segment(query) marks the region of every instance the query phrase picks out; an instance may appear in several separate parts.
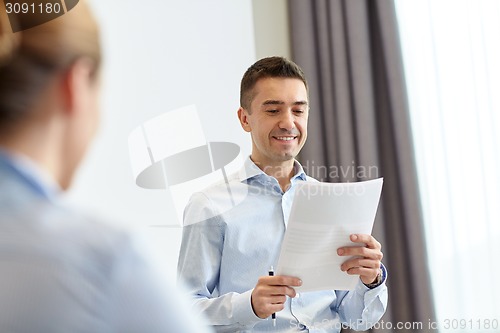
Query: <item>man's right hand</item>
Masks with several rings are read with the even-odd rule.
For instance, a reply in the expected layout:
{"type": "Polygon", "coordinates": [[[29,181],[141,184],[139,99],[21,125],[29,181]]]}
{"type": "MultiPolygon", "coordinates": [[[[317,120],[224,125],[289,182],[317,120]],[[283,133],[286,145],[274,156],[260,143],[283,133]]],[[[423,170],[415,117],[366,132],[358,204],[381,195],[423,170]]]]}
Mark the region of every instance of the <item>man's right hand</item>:
{"type": "Polygon", "coordinates": [[[257,284],[251,294],[251,302],[254,313],[260,318],[264,319],[268,317],[272,314],[283,310],[286,299],[286,296],[295,297],[296,293],[294,287],[299,286],[303,283],[299,278],[287,276],[261,276],[259,279],[257,284]]]}

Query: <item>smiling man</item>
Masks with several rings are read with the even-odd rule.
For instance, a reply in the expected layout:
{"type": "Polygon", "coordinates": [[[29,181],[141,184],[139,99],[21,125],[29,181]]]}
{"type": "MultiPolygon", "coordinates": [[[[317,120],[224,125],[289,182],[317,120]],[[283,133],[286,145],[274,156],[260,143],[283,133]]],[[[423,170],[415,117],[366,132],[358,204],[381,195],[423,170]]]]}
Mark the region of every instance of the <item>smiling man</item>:
{"type": "MultiPolygon", "coordinates": [[[[259,69],[254,72],[249,70],[242,83],[241,107],[238,111],[239,119],[244,130],[251,133],[252,141],[252,151],[251,160],[268,174],[276,176],[281,188],[286,191],[288,185],[294,169],[294,159],[300,151],[307,139],[308,99],[305,81],[292,77],[264,77],[257,79],[258,74],[262,73],[259,69]]],[[[254,66],[258,68],[258,63],[254,66]]]]}
{"type": "Polygon", "coordinates": [[[307,82],[301,69],[291,61],[280,57],[271,57],[259,60],[246,71],[241,82],[240,106],[238,115],[242,128],[252,135],[252,152],[241,171],[229,178],[229,184],[216,184],[193,196],[185,210],[183,235],[178,268],[179,278],[189,285],[197,309],[205,314],[217,332],[339,332],[343,325],[360,330],[367,329],[377,322],[384,313],[387,305],[386,271],[381,262],[382,257],[381,246],[371,235],[351,235],[351,240],[360,245],[341,249],[331,255],[356,256],[355,259],[345,261],[341,268],[348,274],[359,275],[359,283],[353,291],[329,290],[297,294],[294,288],[301,285],[300,278],[288,276],[268,276],[268,269],[276,265],[282,240],[287,224],[296,183],[302,181],[315,181],[304,173],[302,166],[295,159],[306,141],[309,109],[307,82]],[[223,196],[237,196],[240,188],[245,187],[245,198],[228,210],[220,204],[223,196]],[[276,323],[267,319],[276,312],[276,323]]]}

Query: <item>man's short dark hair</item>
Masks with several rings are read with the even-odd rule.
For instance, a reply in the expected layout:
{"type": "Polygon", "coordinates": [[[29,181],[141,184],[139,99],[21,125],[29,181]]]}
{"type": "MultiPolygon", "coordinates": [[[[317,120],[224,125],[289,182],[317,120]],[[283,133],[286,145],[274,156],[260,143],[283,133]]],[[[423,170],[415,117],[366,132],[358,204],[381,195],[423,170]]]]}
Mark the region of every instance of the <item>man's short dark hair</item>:
{"type": "Polygon", "coordinates": [[[304,84],[307,91],[308,87],[304,74],[301,68],[293,62],[283,57],[274,56],[261,59],[248,68],[243,77],[241,82],[240,95],[240,106],[247,110],[250,110],[250,106],[252,101],[255,96],[253,89],[258,80],[265,78],[293,78],[301,80],[304,84]]]}

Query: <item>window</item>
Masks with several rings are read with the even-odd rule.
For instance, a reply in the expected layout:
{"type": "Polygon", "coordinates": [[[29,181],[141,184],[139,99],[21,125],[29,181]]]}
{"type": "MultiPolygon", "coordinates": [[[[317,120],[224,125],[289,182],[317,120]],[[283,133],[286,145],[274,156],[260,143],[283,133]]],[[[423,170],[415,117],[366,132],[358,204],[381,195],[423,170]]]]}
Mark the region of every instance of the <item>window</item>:
{"type": "Polygon", "coordinates": [[[443,332],[500,332],[500,84],[500,0],[396,0],[397,10],[409,98],[412,127],[425,223],[429,264],[439,325],[443,332]]]}

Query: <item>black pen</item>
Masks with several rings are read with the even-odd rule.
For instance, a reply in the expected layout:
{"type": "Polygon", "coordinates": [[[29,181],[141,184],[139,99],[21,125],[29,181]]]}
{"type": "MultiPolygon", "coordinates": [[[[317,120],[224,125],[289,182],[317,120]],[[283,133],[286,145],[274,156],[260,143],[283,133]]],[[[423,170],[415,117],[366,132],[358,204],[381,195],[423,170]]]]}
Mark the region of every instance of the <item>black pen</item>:
{"type": "MultiPolygon", "coordinates": [[[[276,315],[274,312],[271,316],[273,323],[273,327],[276,327],[276,315]]],[[[272,265],[269,271],[269,276],[274,276],[274,270],[272,265]]]]}

